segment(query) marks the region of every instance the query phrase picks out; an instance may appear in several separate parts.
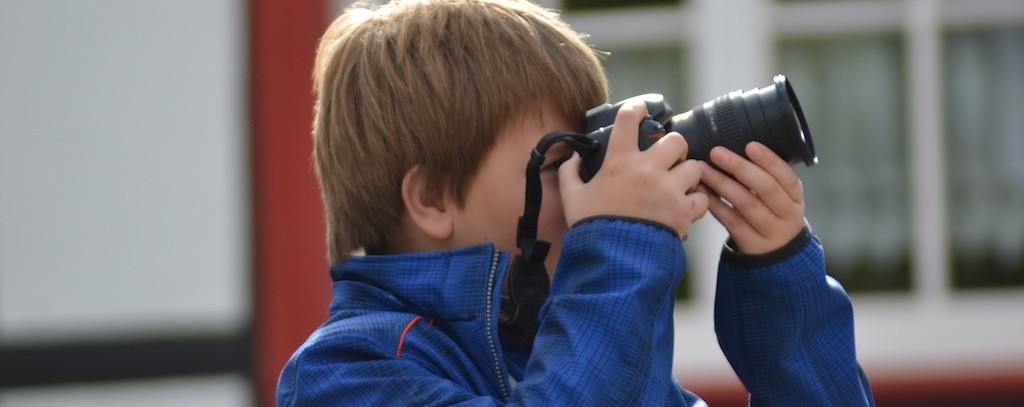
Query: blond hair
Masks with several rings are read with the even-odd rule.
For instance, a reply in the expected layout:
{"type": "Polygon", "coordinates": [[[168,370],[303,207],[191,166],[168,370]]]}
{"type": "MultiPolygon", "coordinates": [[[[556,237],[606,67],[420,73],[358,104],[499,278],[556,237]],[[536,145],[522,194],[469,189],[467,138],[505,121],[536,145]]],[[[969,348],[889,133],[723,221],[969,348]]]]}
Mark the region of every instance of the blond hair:
{"type": "Polygon", "coordinates": [[[525,1],[472,0],[397,1],[381,6],[352,6],[332,23],[319,42],[314,75],[317,99],[314,131],[317,171],[325,203],[330,262],[341,262],[358,248],[372,252],[386,249],[397,231],[404,205],[401,194],[402,177],[417,164],[431,188],[446,188],[461,203],[468,184],[501,128],[524,113],[524,107],[539,101],[550,102],[566,119],[582,122],[586,109],[607,101],[607,83],[596,53],[552,11],[525,1]]]}

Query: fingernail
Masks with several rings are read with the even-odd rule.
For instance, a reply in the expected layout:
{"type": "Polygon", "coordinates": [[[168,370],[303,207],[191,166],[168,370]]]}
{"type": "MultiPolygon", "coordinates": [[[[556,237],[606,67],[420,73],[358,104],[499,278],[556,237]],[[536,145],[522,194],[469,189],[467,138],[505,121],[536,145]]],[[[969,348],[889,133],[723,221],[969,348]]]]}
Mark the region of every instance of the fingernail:
{"type": "Polygon", "coordinates": [[[767,147],[759,143],[753,142],[750,145],[750,150],[748,154],[752,156],[759,156],[763,155],[766,151],[767,147]]]}
{"type": "Polygon", "coordinates": [[[646,109],[646,104],[643,100],[639,99],[634,99],[629,102],[630,105],[630,109],[637,110],[642,110],[646,109]]]}
{"type": "Polygon", "coordinates": [[[729,157],[725,152],[723,147],[716,147],[711,150],[710,154],[713,161],[721,162],[722,163],[727,162],[729,157]]]}

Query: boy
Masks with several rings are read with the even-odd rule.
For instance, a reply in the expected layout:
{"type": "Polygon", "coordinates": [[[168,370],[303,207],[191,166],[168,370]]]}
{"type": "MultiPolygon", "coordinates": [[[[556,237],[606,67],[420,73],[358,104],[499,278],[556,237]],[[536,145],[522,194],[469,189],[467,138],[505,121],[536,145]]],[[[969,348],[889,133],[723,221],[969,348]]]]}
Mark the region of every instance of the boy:
{"type": "Polygon", "coordinates": [[[503,292],[524,199],[524,172],[532,149],[544,134],[559,130],[580,132],[586,109],[606,102],[608,88],[595,52],[553,14],[527,2],[486,0],[400,1],[377,8],[350,8],[329,27],[319,46],[315,72],[317,108],[314,134],[318,172],[326,205],[334,296],[328,321],[296,352],[280,376],[277,405],[703,405],[698,397],[680,388],[671,374],[673,292],[687,264],[679,238],[708,210],[728,228],[731,238],[722,256],[715,323],[724,352],[749,390],[752,405],[869,405],[871,398],[854,356],[851,306],[844,292],[824,275],[820,243],[804,225],[802,189],[792,169],[765,147],[753,142],[746,151],[752,162],[719,147],[711,159],[730,177],[704,163],[685,159],[687,145],[679,134],[668,134],[644,152],[637,149],[637,128],[646,111],[643,103],[631,102],[619,111],[602,168],[587,184],[579,179],[580,157],[552,149],[542,167],[543,198],[538,235],[553,245],[545,262],[552,286],[539,315],[540,327],[525,347],[513,344],[499,322],[503,292]]]}

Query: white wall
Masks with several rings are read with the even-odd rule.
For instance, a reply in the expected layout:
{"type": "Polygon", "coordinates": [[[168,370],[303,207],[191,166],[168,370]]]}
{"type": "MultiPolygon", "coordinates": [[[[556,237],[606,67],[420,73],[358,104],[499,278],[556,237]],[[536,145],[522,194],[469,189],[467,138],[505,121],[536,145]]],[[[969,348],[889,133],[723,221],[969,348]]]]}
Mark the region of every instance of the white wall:
{"type": "Polygon", "coordinates": [[[183,329],[237,330],[249,317],[247,137],[245,123],[246,70],[241,7],[238,1],[68,1],[6,0],[0,4],[0,244],[0,341],[7,342],[86,335],[103,337],[183,329]]]}
{"type": "MultiPolygon", "coordinates": [[[[251,320],[250,223],[247,114],[247,43],[244,2],[240,0],[4,0],[0,2],[0,346],[51,341],[102,340],[137,336],[239,333],[251,320]]],[[[114,404],[142,405],[113,394],[114,404]]],[[[45,401],[25,405],[61,405],[59,399],[45,401]]]]}
{"type": "Polygon", "coordinates": [[[50,388],[13,390],[0,393],[0,406],[11,407],[45,407],[64,406],[87,407],[110,407],[114,406],[135,407],[139,406],[154,407],[199,406],[238,406],[253,405],[252,394],[245,379],[234,375],[208,377],[163,379],[159,380],[93,385],[73,385],[50,388]]]}

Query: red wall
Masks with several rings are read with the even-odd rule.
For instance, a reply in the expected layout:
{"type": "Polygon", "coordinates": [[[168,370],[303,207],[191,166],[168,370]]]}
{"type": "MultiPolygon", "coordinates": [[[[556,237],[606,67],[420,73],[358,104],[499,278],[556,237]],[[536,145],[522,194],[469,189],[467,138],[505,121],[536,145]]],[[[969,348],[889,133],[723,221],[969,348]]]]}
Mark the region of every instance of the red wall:
{"type": "Polygon", "coordinates": [[[255,229],[256,308],[254,359],[255,381],[261,406],[272,406],[278,374],[292,353],[325,318],[330,296],[330,284],[324,237],[323,211],[313,169],[311,131],[313,99],[311,78],[317,40],[326,27],[325,2],[321,0],[288,2],[269,0],[251,0],[251,93],[252,153],[255,229]]]}

